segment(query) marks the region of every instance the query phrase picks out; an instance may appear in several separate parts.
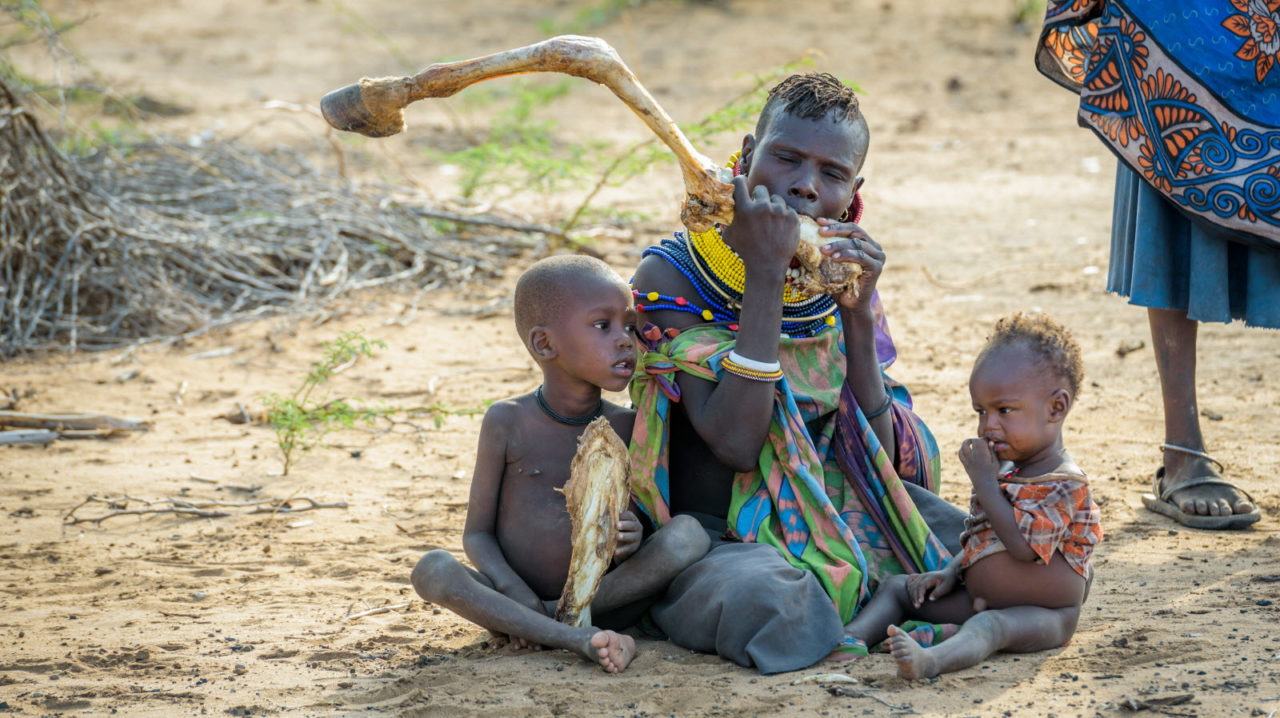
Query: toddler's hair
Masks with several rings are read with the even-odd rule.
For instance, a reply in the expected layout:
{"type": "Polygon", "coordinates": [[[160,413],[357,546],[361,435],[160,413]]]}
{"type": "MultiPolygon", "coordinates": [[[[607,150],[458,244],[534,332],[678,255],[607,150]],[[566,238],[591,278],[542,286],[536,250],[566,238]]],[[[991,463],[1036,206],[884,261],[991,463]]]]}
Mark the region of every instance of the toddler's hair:
{"type": "Polygon", "coordinates": [[[624,286],[625,284],[615,271],[601,260],[583,255],[557,255],[540,260],[529,267],[518,279],[513,302],[516,327],[522,341],[527,343],[529,331],[535,326],[548,324],[564,307],[569,299],[578,297],[587,280],[593,278],[624,286]]]}
{"type": "Polygon", "coordinates": [[[1067,383],[1073,399],[1078,397],[1084,377],[1082,354],[1079,346],[1068,330],[1061,324],[1044,313],[1026,314],[1019,312],[998,320],[992,333],[978,356],[977,363],[999,348],[1017,345],[1025,347],[1035,354],[1041,362],[1067,383]]]}
{"type": "Polygon", "coordinates": [[[771,89],[757,124],[756,137],[761,137],[769,122],[778,110],[798,118],[816,120],[825,118],[832,112],[836,112],[836,119],[865,124],[855,92],[830,73],[803,73],[789,76],[771,89]]]}

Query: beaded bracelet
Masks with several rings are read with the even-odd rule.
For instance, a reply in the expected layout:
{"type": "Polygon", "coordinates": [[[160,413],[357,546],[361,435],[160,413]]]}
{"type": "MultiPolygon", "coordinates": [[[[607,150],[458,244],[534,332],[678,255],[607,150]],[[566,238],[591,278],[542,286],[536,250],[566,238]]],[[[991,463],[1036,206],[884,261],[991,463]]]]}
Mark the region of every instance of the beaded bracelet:
{"type": "Polygon", "coordinates": [[[721,360],[721,366],[724,371],[748,380],[764,382],[775,382],[782,379],[784,375],[780,368],[775,371],[769,372],[758,371],[738,364],[728,357],[721,360]]]}
{"type": "Polygon", "coordinates": [[[765,362],[747,358],[737,353],[736,350],[731,350],[728,355],[728,359],[737,366],[752,370],[756,372],[765,373],[772,373],[777,372],[781,369],[781,365],[779,361],[765,362]]]}

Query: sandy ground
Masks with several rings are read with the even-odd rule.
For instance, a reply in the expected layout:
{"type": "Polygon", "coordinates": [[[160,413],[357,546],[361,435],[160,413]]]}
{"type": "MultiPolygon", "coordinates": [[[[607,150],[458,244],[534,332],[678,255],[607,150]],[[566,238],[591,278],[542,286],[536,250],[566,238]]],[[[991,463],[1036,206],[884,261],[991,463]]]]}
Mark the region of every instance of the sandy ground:
{"type": "MultiPolygon", "coordinates": [[[[1199,356],[1208,445],[1269,515],[1250,532],[1226,534],[1189,531],[1143,511],[1139,500],[1159,457],[1159,396],[1150,346],[1118,357],[1120,345],[1148,340],[1144,312],[1104,293],[1113,162],[1098,142],[1074,126],[1071,98],[1033,72],[1030,38],[1007,20],[1012,3],[818,2],[779,18],[774,2],[730,2],[649,2],[591,30],[611,41],[677,119],[701,116],[744,88],[749,78],[813,48],[824,53],[819,66],[860,83],[874,139],[866,174],[867,227],[886,247],[891,261],[881,284],[901,353],[896,376],[910,385],[943,446],[947,497],[962,502],[967,492],[953,449],[974,429],[965,386],[971,358],[994,318],[1016,309],[1043,308],[1073,327],[1086,352],[1087,387],[1068,425],[1069,447],[1094,479],[1108,537],[1097,558],[1098,577],[1075,640],[1060,651],[995,658],[982,667],[916,685],[898,680],[884,655],[841,669],[860,681],[840,695],[796,679],[825,669],[765,678],[717,659],[649,640],[624,676],[608,676],[566,652],[515,655],[488,643],[487,632],[415,599],[406,579],[416,557],[433,546],[458,553],[479,417],[459,414],[390,433],[344,432],[310,453],[284,478],[271,431],[214,419],[234,405],[293,388],[323,342],[350,328],[387,341],[388,349],[335,378],[332,395],[400,405],[435,402],[462,409],[533,388],[538,380],[501,307],[512,281],[426,294],[414,308],[415,293],[354,296],[324,315],[262,320],[181,344],[98,355],[29,357],[0,366],[0,389],[18,388],[26,411],[96,410],[151,419],[154,431],[115,440],[0,452],[0,709],[20,714],[131,714],[675,715],[818,714],[1111,715],[1127,700],[1175,699],[1158,709],[1170,715],[1273,715],[1280,706],[1280,556],[1277,335],[1238,327],[1205,326],[1199,356]],[[243,499],[246,485],[257,495],[348,502],[348,509],[186,521],[169,516],[64,527],[62,516],[88,494],[243,499]],[[405,602],[408,607],[348,621],[347,613],[405,602]],[[206,360],[192,355],[226,346],[235,351],[206,360]],[[470,311],[496,301],[497,314],[470,311]]],[[[305,117],[261,110],[267,98],[312,104],[325,92],[355,79],[535,41],[541,20],[570,20],[587,2],[528,3],[234,2],[49,2],[66,16],[92,15],[70,40],[94,67],[118,86],[193,106],[194,114],[150,123],[155,131],[238,133],[257,143],[319,144],[320,126],[305,117]]],[[[442,197],[452,191],[443,172],[423,157],[423,146],[453,141],[450,109],[438,105],[410,110],[411,132],[379,143],[353,141],[356,175],[411,181],[442,197]]],[[[634,267],[641,246],[676,224],[677,175],[672,163],[614,195],[613,205],[652,217],[626,227],[633,239],[602,245],[622,273],[634,267]]],[[[582,84],[554,108],[563,135],[626,142],[643,137],[642,128],[607,92],[582,84]]],[[[571,193],[537,202],[558,211],[577,197],[571,193]]]]}

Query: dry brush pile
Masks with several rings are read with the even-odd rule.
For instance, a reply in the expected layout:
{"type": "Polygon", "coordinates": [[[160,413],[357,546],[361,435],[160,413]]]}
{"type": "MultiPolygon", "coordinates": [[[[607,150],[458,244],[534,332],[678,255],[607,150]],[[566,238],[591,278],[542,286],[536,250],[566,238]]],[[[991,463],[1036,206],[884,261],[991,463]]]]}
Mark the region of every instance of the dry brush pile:
{"type": "Polygon", "coordinates": [[[10,88],[0,80],[0,358],[36,348],[104,349],[146,339],[184,334],[257,314],[316,304],[351,290],[399,282],[429,285],[496,273],[497,262],[528,249],[534,243],[516,230],[539,229],[497,218],[467,216],[397,200],[387,187],[357,185],[312,167],[300,153],[282,149],[264,153],[230,142],[185,143],[161,139],[78,157],[62,153],[10,88]]]}

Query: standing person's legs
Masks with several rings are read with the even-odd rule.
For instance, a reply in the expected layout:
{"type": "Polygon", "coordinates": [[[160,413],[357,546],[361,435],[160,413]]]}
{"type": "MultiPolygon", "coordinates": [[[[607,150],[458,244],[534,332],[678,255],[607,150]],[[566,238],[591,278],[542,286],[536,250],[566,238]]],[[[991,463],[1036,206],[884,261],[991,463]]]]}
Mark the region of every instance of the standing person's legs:
{"type": "MultiPolygon", "coordinates": [[[[1196,349],[1198,322],[1187,318],[1183,311],[1149,308],[1148,312],[1155,356],[1161,384],[1165,423],[1165,441],[1167,445],[1177,446],[1204,453],[1204,443],[1199,420],[1196,385],[1196,349]]],[[[1206,516],[1223,516],[1250,513],[1255,507],[1241,491],[1224,483],[1208,483],[1174,490],[1168,499],[1184,513],[1206,516]]],[[[1163,456],[1164,475],[1162,486],[1165,491],[1197,478],[1220,477],[1214,462],[1188,452],[1165,448],[1163,456]]]]}

